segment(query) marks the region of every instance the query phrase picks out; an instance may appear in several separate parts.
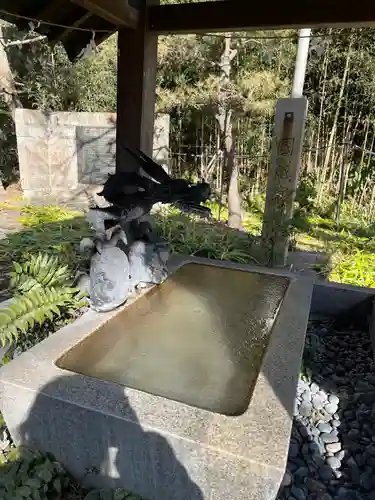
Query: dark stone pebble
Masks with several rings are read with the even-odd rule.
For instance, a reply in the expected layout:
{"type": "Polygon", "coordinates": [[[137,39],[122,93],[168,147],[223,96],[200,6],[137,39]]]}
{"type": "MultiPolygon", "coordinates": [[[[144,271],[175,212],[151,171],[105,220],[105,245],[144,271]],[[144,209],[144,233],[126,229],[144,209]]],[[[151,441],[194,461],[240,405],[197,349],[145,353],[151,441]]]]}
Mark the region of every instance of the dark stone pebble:
{"type": "Polygon", "coordinates": [[[326,491],[326,486],[321,482],[312,478],[307,478],[306,482],[306,486],[308,489],[310,491],[314,493],[322,493],[326,491]]]}
{"type": "Polygon", "coordinates": [[[323,481],[329,481],[333,479],[333,473],[332,469],[329,465],[325,465],[321,467],[318,472],[320,477],[323,481]]]}
{"type": "Polygon", "coordinates": [[[309,437],[311,433],[309,429],[308,428],[304,426],[300,426],[299,428],[299,432],[301,436],[301,437],[305,439],[309,437]]]}
{"type": "Polygon", "coordinates": [[[360,435],[360,431],[357,429],[351,429],[348,433],[347,435],[352,439],[355,439],[359,437],[360,435]]]}
{"type": "Polygon", "coordinates": [[[306,496],[304,492],[301,488],[295,487],[293,486],[291,490],[291,495],[297,500],[305,500],[306,498],[306,496]]]}
{"type": "Polygon", "coordinates": [[[291,442],[289,448],[289,457],[291,458],[295,458],[298,456],[299,452],[299,447],[298,443],[294,442],[291,442]]]}
{"type": "Polygon", "coordinates": [[[363,489],[367,491],[371,491],[375,489],[375,479],[373,474],[368,472],[365,472],[361,474],[360,479],[360,484],[363,489]]]}
{"type": "Polygon", "coordinates": [[[306,476],[308,476],[309,471],[307,467],[303,466],[302,466],[295,471],[294,475],[295,479],[299,482],[303,481],[306,476]]]}

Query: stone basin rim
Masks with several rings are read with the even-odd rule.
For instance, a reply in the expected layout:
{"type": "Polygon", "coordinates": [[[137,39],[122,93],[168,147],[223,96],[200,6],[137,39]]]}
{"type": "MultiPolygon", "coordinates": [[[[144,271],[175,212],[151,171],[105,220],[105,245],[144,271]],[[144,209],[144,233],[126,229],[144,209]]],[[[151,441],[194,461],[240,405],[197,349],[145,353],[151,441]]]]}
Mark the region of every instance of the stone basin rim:
{"type": "Polygon", "coordinates": [[[290,281],[272,329],[270,340],[262,361],[261,367],[248,408],[241,416],[229,416],[215,413],[109,382],[82,375],[74,375],[75,379],[85,383],[86,394],[71,389],[69,382],[72,372],[58,368],[55,363],[63,354],[92,332],[105,324],[145,292],[118,309],[109,313],[97,313],[89,311],[76,321],[60,330],[0,369],[0,397],[5,385],[17,385],[53,397],[42,390],[45,385],[59,379],[59,393],[55,397],[68,403],[104,412],[115,417],[126,418],[122,406],[118,402],[118,387],[120,387],[137,418],[136,424],[161,433],[165,432],[168,415],[184,414],[184,424],[175,423],[170,434],[179,434],[182,438],[202,442],[197,433],[201,422],[206,421],[207,431],[204,441],[205,446],[224,450],[235,455],[282,470],[286,462],[293,412],[295,391],[297,384],[314,280],[310,277],[293,274],[288,271],[194,257],[171,259],[171,274],[185,264],[201,264],[236,270],[287,277],[290,281]],[[271,434],[262,438],[258,436],[268,428],[271,434]],[[284,350],[284,357],[280,359],[280,349],[284,350]],[[272,430],[267,424],[273,424],[272,430]]]}

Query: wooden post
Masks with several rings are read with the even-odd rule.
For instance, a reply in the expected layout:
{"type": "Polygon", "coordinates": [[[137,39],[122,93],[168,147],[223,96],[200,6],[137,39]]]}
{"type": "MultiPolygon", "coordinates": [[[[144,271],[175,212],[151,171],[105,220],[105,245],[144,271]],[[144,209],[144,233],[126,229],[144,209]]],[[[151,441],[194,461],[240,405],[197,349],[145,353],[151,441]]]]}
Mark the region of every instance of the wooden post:
{"type": "Polygon", "coordinates": [[[272,149],[272,161],[268,175],[267,191],[263,222],[261,244],[264,264],[270,267],[285,266],[287,258],[289,241],[289,226],[293,212],[293,205],[297,186],[304,131],[304,125],[307,112],[307,98],[295,98],[279,99],[276,106],[275,127],[272,149]]]}
{"type": "Polygon", "coordinates": [[[116,171],[126,171],[135,169],[135,165],[123,149],[125,145],[134,148],[139,148],[147,154],[152,157],[154,122],[157,52],[157,35],[149,33],[146,29],[146,9],[141,12],[137,29],[123,28],[118,29],[118,53],[117,106],[116,151],[116,171]]]}

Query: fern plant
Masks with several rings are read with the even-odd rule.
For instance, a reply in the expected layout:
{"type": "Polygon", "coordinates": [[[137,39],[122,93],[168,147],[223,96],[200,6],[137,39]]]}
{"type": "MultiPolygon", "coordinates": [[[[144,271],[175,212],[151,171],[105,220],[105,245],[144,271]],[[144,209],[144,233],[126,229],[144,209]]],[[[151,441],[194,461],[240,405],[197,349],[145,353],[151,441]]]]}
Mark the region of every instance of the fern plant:
{"type": "Polygon", "coordinates": [[[47,254],[38,253],[37,255],[31,255],[30,259],[21,264],[16,262],[14,264],[14,269],[11,275],[11,287],[21,293],[26,293],[37,287],[49,287],[72,286],[71,274],[67,265],[60,265],[58,258],[47,254]]]}
{"type": "Polygon", "coordinates": [[[76,288],[72,286],[73,281],[68,266],[61,265],[56,257],[52,257],[47,254],[39,253],[23,263],[14,263],[14,269],[11,275],[11,285],[14,291],[14,297],[6,309],[0,310],[0,342],[3,346],[9,343],[17,343],[20,336],[25,336],[34,329],[37,325],[41,326],[48,322],[53,322],[55,318],[78,310],[86,304],[86,300],[83,294],[76,288]]]}

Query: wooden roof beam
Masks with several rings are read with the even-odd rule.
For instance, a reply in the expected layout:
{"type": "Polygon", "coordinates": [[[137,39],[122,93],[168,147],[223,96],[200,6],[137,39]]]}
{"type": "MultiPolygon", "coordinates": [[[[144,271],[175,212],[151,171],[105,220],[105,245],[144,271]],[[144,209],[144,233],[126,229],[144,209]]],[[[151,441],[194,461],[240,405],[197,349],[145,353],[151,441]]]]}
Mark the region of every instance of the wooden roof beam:
{"type": "Polygon", "coordinates": [[[118,27],[126,27],[135,29],[137,27],[139,19],[139,10],[129,5],[128,0],[72,0],[70,1],[84,8],[90,12],[104,19],[118,27]]]}
{"type": "Polygon", "coordinates": [[[348,27],[375,26],[375,3],[360,0],[356,3],[354,9],[352,1],[346,0],[290,0],[286,3],[275,0],[271,2],[255,2],[240,0],[222,0],[193,3],[172,4],[159,6],[149,6],[147,13],[149,30],[158,34],[174,34],[209,32],[244,31],[267,29],[283,29],[311,27],[348,27]]]}
{"type": "MultiPolygon", "coordinates": [[[[77,15],[79,12],[79,15],[73,23],[69,22],[69,28],[54,28],[54,37],[50,36],[49,39],[52,42],[56,42],[63,41],[73,32],[75,28],[79,27],[88,20],[92,17],[92,13],[84,9],[77,7],[77,15]]],[[[65,0],[55,0],[47,5],[43,10],[38,12],[37,18],[40,19],[50,21],[55,21],[59,20],[59,13],[61,19],[61,11],[64,8],[65,0]]]]}
{"type": "Polygon", "coordinates": [[[88,12],[74,22],[71,27],[64,29],[63,30],[60,35],[54,38],[54,41],[62,41],[62,42],[73,32],[74,32],[75,28],[79,27],[89,19],[93,16],[91,12],[88,12]]]}
{"type": "Polygon", "coordinates": [[[49,2],[43,9],[38,11],[37,18],[42,20],[51,21],[55,20],[59,15],[64,7],[64,3],[66,3],[62,0],[54,0],[53,2],[49,2]]]}

